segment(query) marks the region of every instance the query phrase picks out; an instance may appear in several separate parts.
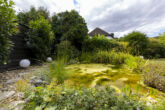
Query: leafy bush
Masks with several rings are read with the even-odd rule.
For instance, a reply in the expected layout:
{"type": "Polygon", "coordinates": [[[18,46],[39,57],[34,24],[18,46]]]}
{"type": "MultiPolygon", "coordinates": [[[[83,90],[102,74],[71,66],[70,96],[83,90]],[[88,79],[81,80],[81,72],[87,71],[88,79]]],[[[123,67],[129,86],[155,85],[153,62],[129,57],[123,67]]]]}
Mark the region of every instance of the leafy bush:
{"type": "Polygon", "coordinates": [[[139,57],[135,56],[128,55],[130,56],[125,59],[125,64],[130,68],[134,70],[135,72],[140,73],[142,72],[143,67],[145,63],[145,60],[139,57]]]}
{"type": "Polygon", "coordinates": [[[90,38],[90,37],[86,40],[85,41],[83,44],[83,51],[87,52],[91,52],[104,51],[108,51],[113,50],[122,51],[124,47],[122,46],[124,45],[120,44],[114,40],[107,39],[106,37],[102,35],[97,35],[99,36],[95,36],[90,38]]]}
{"type": "Polygon", "coordinates": [[[147,58],[165,58],[165,44],[161,43],[161,40],[154,38],[152,39],[150,38],[148,45],[144,52],[144,56],[147,58]]]}
{"type": "Polygon", "coordinates": [[[121,52],[109,51],[100,51],[95,53],[94,51],[93,53],[87,52],[83,52],[80,57],[80,61],[83,63],[99,63],[112,64],[117,65],[126,64],[128,67],[137,72],[141,72],[143,66],[145,62],[145,60],[141,58],[136,56],[132,56],[132,55],[121,52]]]}
{"type": "Polygon", "coordinates": [[[150,64],[146,66],[143,68],[144,79],[144,83],[151,87],[156,88],[159,90],[163,91],[164,93],[165,91],[165,69],[164,71],[165,66],[162,64],[150,64]]]}
{"type": "MultiPolygon", "coordinates": [[[[163,100],[159,103],[161,104],[158,104],[158,107],[157,105],[156,110],[165,110],[165,100],[163,100]]],[[[153,110],[154,110],[154,109],[153,108],[153,110]]]]}
{"type": "MultiPolygon", "coordinates": [[[[22,11],[17,14],[18,22],[18,23],[22,25],[29,26],[29,22],[33,20],[34,21],[40,19],[42,17],[46,18],[44,19],[49,19],[49,11],[43,7],[39,7],[37,10],[36,8],[32,6],[29,11],[25,12],[27,11],[22,11]]],[[[22,27],[20,28],[22,33],[22,31],[25,32],[23,31],[28,31],[28,28],[26,27],[22,27]]]]}
{"type": "Polygon", "coordinates": [[[83,17],[79,15],[79,13],[74,10],[72,10],[69,12],[67,11],[56,14],[52,16],[52,28],[54,33],[56,37],[56,40],[55,44],[59,43],[64,40],[64,41],[66,40],[70,41],[73,46],[74,46],[79,50],[81,50],[82,44],[86,38],[88,33],[88,31],[87,26],[83,17]]]}
{"type": "Polygon", "coordinates": [[[108,87],[104,88],[81,89],[79,90],[74,89],[60,88],[56,86],[50,87],[50,86],[46,88],[39,87],[41,88],[36,88],[35,92],[30,95],[30,99],[29,101],[24,108],[26,110],[46,109],[49,110],[49,109],[56,110],[65,110],[63,109],[72,110],[101,110],[99,109],[106,110],[110,110],[108,109],[117,110],[138,110],[136,109],[144,110],[145,108],[142,104],[137,101],[127,97],[128,96],[121,96],[117,94],[114,90],[108,87]]]}
{"type": "Polygon", "coordinates": [[[14,2],[11,0],[1,0],[0,3],[0,63],[5,64],[7,60],[11,50],[12,44],[11,40],[10,39],[11,35],[16,32],[16,27],[17,23],[15,22],[16,20],[15,12],[13,8],[14,2]]]}
{"type": "Polygon", "coordinates": [[[146,34],[139,32],[133,32],[131,33],[130,33],[124,37],[124,40],[129,42],[129,43],[128,47],[129,45],[132,49],[131,50],[133,55],[143,55],[144,52],[147,47],[148,42],[148,38],[147,38],[146,34]]]}
{"type": "Polygon", "coordinates": [[[49,66],[49,70],[48,75],[51,80],[53,80],[55,78],[58,84],[62,84],[66,78],[67,78],[68,74],[65,68],[67,58],[66,60],[66,57],[62,57],[64,58],[57,59],[57,61],[50,64],[49,66]]]}
{"type": "Polygon", "coordinates": [[[165,45],[165,33],[164,33],[160,35],[159,38],[160,42],[165,45]]]}
{"type": "Polygon", "coordinates": [[[118,65],[119,64],[124,64],[125,59],[130,55],[122,53],[119,52],[119,53],[112,51],[108,52],[110,51],[99,51],[95,56],[93,59],[93,62],[100,63],[106,63],[118,65]]]}
{"type": "Polygon", "coordinates": [[[35,21],[30,21],[29,26],[30,24],[31,31],[29,32],[28,41],[30,43],[29,45],[33,53],[37,59],[41,60],[45,60],[47,56],[50,56],[51,48],[52,43],[54,38],[53,32],[51,30],[51,24],[49,24],[49,21],[43,18],[41,18],[35,21]]]}
{"type": "Polygon", "coordinates": [[[79,57],[79,61],[82,63],[91,63],[93,58],[93,53],[89,52],[86,52],[82,51],[79,57]]]}
{"type": "Polygon", "coordinates": [[[79,53],[79,52],[74,46],[73,47],[69,41],[62,41],[61,43],[57,44],[57,56],[60,57],[58,56],[62,57],[60,56],[66,56],[67,55],[68,56],[68,60],[73,59],[77,57],[78,57],[79,53]]]}

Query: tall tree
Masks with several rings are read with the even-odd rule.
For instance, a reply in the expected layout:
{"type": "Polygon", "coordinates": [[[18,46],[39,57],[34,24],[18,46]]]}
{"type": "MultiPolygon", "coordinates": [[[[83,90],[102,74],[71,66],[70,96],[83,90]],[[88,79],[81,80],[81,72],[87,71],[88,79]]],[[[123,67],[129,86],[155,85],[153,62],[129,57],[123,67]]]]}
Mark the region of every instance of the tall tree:
{"type": "Polygon", "coordinates": [[[46,8],[42,7],[39,7],[37,10],[36,8],[32,6],[29,11],[26,12],[22,11],[24,12],[19,12],[17,16],[18,20],[18,22],[20,25],[24,25],[20,27],[20,31],[22,35],[26,37],[26,33],[29,31],[27,27],[29,26],[29,22],[32,20],[37,20],[41,18],[42,17],[46,18],[44,19],[49,19],[49,12],[46,8]]]}
{"type": "Polygon", "coordinates": [[[44,18],[40,18],[40,19],[32,21],[31,20],[29,24],[30,30],[28,36],[28,40],[30,44],[31,49],[35,57],[36,58],[40,60],[45,60],[46,58],[46,57],[50,56],[51,49],[51,45],[54,38],[54,36],[52,30],[51,25],[48,20],[44,18]]]}
{"type": "Polygon", "coordinates": [[[124,37],[124,41],[125,40],[129,42],[129,46],[132,48],[131,52],[132,50],[132,54],[137,55],[143,55],[144,52],[147,47],[148,43],[149,42],[147,37],[146,34],[139,32],[134,32],[130,33],[124,37]]]}
{"type": "Polygon", "coordinates": [[[15,22],[16,20],[15,12],[13,8],[14,2],[11,0],[0,0],[0,63],[4,63],[2,64],[6,63],[7,60],[12,46],[12,42],[11,42],[10,38],[13,33],[15,33],[16,29],[16,27],[17,23],[15,22]]]}
{"type": "Polygon", "coordinates": [[[20,28],[19,26],[21,36],[25,39],[27,47],[32,51],[32,56],[33,56],[38,59],[43,60],[45,60],[45,57],[48,55],[50,55],[50,46],[52,41],[49,41],[54,39],[51,37],[54,37],[52,32],[51,30],[51,26],[49,16],[49,12],[46,8],[42,7],[39,7],[37,10],[35,7],[31,7],[29,11],[25,12],[22,12],[18,13],[17,18],[18,16],[18,22],[20,26],[20,28]]]}
{"type": "Polygon", "coordinates": [[[73,10],[69,12],[67,11],[56,14],[52,16],[52,26],[54,33],[56,37],[56,43],[59,43],[61,41],[67,40],[71,42],[71,44],[77,48],[77,49],[81,50],[82,44],[84,40],[87,36],[88,31],[87,26],[83,17],[79,15],[79,13],[74,10],[73,10]]]}
{"type": "Polygon", "coordinates": [[[44,19],[49,19],[49,12],[46,8],[42,7],[39,7],[37,10],[36,8],[32,6],[29,11],[26,12],[22,11],[24,12],[19,12],[17,16],[18,18],[18,22],[21,24],[28,25],[31,20],[36,20],[41,18],[42,17],[46,18],[44,19]]]}

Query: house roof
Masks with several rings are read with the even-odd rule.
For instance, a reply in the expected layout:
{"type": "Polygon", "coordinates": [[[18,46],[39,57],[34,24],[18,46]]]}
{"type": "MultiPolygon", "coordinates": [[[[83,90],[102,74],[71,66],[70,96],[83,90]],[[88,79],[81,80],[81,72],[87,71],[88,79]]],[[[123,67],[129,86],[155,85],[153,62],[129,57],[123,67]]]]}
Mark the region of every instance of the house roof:
{"type": "Polygon", "coordinates": [[[101,34],[99,35],[110,36],[113,38],[114,33],[113,35],[113,33],[109,34],[109,33],[97,27],[97,28],[94,29],[94,30],[89,33],[89,36],[93,36],[101,34]]]}

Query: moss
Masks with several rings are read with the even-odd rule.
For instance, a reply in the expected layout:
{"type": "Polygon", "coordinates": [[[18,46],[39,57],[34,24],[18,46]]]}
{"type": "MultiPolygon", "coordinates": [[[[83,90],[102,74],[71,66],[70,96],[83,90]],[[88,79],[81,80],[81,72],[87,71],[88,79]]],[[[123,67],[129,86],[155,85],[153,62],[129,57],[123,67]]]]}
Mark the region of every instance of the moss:
{"type": "Polygon", "coordinates": [[[131,87],[133,92],[135,93],[137,92],[142,95],[151,95],[150,92],[153,91],[154,91],[154,95],[153,96],[157,98],[165,97],[164,93],[148,87],[142,83],[142,76],[141,74],[137,74],[131,71],[131,70],[124,66],[117,66],[105,64],[73,64],[75,65],[70,65],[67,67],[68,71],[72,71],[72,73],[73,73],[69,79],[70,80],[75,84],[73,85],[80,86],[93,87],[97,85],[101,85],[103,86],[108,84],[109,85],[116,88],[121,89],[126,86],[130,86],[131,87]],[[136,89],[139,88],[138,90],[136,89]],[[139,83],[140,81],[140,85],[139,83]]]}
{"type": "Polygon", "coordinates": [[[116,65],[111,68],[113,69],[118,69],[122,68],[123,65],[116,65]]]}
{"type": "Polygon", "coordinates": [[[99,77],[105,75],[104,73],[100,72],[95,72],[92,74],[96,77],[99,77]]]}
{"type": "Polygon", "coordinates": [[[112,65],[95,64],[73,64],[75,65],[70,65],[66,68],[69,69],[70,69],[74,71],[75,73],[75,70],[77,67],[81,69],[82,73],[89,73],[100,72],[105,71],[111,67],[108,67],[112,65]]]}
{"type": "Polygon", "coordinates": [[[71,82],[72,80],[73,82],[76,86],[80,85],[79,86],[83,85],[87,87],[90,85],[95,78],[92,74],[75,74],[71,76],[70,78],[71,82]]]}
{"type": "Polygon", "coordinates": [[[112,80],[108,78],[100,78],[96,83],[96,85],[103,85],[112,80]]]}

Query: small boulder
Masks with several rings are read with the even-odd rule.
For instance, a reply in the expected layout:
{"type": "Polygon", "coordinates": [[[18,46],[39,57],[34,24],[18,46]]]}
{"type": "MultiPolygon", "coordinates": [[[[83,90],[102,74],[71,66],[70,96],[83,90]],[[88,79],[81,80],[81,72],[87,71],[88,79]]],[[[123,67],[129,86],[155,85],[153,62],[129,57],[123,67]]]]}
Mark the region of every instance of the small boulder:
{"type": "Polygon", "coordinates": [[[12,84],[18,81],[19,79],[20,78],[17,78],[13,79],[7,80],[6,84],[12,84]]]}
{"type": "Polygon", "coordinates": [[[45,81],[41,78],[37,76],[34,76],[30,78],[30,83],[36,87],[44,85],[48,84],[45,82],[47,81],[45,81]]]}

